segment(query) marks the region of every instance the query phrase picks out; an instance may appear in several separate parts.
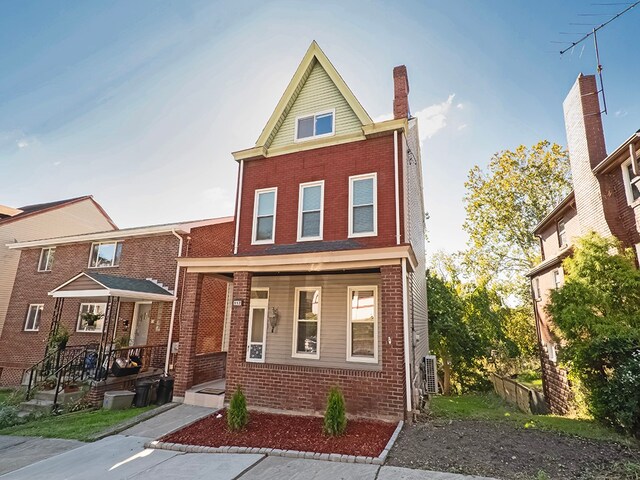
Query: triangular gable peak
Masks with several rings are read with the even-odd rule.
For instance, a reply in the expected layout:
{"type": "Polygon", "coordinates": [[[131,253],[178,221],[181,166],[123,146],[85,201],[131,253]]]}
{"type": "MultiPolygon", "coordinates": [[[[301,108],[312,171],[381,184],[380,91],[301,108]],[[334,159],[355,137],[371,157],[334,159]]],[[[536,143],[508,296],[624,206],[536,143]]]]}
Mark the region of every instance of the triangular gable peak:
{"type": "Polygon", "coordinates": [[[372,120],[315,41],[310,46],[256,143],[256,147],[260,147],[266,150],[296,143],[294,139],[296,118],[324,111],[335,111],[335,123],[334,136],[338,136],[362,133],[362,126],[371,124],[372,120]]]}

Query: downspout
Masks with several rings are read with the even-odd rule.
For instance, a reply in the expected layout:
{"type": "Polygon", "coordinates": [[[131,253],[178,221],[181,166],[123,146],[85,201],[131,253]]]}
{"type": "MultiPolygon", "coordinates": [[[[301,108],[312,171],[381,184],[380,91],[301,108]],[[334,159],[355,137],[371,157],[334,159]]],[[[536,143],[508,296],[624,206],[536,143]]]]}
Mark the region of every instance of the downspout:
{"type": "Polygon", "coordinates": [[[396,129],[394,132],[394,163],[395,185],[395,212],[396,234],[396,241],[397,245],[400,245],[401,237],[400,233],[400,229],[399,192],[399,167],[398,144],[398,133],[396,129]]]}
{"type": "Polygon", "coordinates": [[[407,277],[406,258],[402,258],[402,275],[403,297],[403,326],[405,369],[405,376],[407,407],[407,413],[412,412],[412,389],[410,368],[409,335],[408,307],[407,302],[407,277]]]}
{"type": "Polygon", "coordinates": [[[240,219],[241,203],[242,195],[243,173],[244,160],[240,160],[239,175],[237,190],[237,203],[236,208],[235,227],[234,250],[234,255],[237,255],[238,251],[239,227],[240,219]]]}
{"type": "MultiPolygon", "coordinates": [[[[177,264],[174,285],[174,299],[172,303],[172,306],[170,322],[166,355],[164,372],[165,376],[168,375],[173,333],[175,316],[177,304],[177,293],[179,284],[180,266],[181,265],[177,264]]],[[[178,258],[182,257],[183,237],[175,232],[175,228],[170,231],[179,240],[178,253],[178,258]]]]}

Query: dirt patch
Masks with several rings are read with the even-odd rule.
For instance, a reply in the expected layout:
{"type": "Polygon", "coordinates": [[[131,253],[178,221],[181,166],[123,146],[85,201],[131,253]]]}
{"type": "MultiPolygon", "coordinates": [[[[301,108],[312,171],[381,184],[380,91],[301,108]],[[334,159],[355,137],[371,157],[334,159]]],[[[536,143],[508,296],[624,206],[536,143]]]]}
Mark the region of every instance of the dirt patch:
{"type": "Polygon", "coordinates": [[[640,451],[613,443],[588,440],[535,429],[517,429],[511,425],[493,422],[472,420],[429,420],[412,425],[405,425],[387,460],[387,464],[412,468],[478,475],[506,479],[517,479],[536,478],[538,471],[544,471],[550,479],[573,479],[612,478],[599,476],[603,469],[618,462],[640,462],[640,451]]]}
{"type": "Polygon", "coordinates": [[[328,437],[322,432],[323,419],[318,417],[285,415],[256,412],[251,412],[249,424],[243,432],[228,432],[224,411],[219,419],[216,414],[204,418],[178,431],[161,438],[161,441],[181,444],[216,447],[229,446],[268,448],[326,453],[334,453],[375,457],[381,453],[395,430],[396,424],[367,420],[349,420],[345,434],[339,437],[328,437]]]}

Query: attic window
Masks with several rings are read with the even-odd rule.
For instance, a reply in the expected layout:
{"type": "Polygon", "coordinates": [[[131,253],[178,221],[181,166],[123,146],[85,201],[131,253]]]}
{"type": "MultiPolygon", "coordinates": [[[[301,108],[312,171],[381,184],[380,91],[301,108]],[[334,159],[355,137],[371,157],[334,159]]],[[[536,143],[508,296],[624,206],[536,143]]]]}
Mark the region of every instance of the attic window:
{"type": "Polygon", "coordinates": [[[333,135],[334,133],[334,111],[327,111],[296,118],[295,140],[298,141],[321,137],[333,135]]]}

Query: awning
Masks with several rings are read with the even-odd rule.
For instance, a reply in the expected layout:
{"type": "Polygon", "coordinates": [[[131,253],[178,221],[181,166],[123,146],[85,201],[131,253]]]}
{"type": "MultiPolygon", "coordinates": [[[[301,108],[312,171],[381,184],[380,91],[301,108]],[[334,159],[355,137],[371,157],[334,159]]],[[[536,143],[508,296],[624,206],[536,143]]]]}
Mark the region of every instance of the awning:
{"type": "Polygon", "coordinates": [[[151,279],[140,279],[89,272],[82,272],[48,293],[51,297],[61,298],[119,297],[123,300],[173,301],[176,297],[168,289],[151,279]]]}

